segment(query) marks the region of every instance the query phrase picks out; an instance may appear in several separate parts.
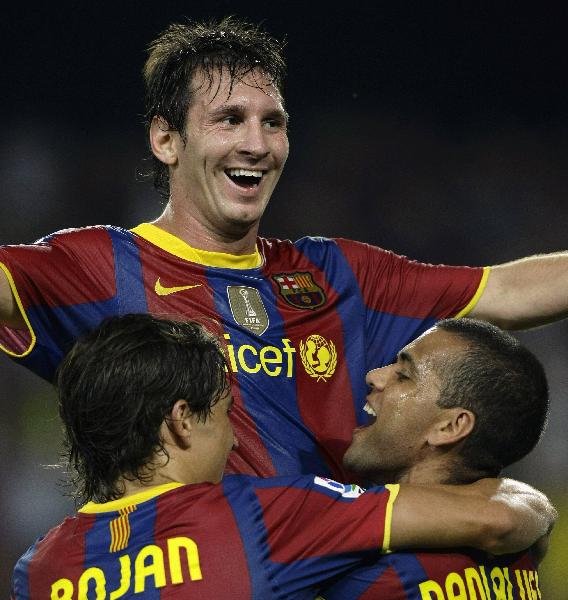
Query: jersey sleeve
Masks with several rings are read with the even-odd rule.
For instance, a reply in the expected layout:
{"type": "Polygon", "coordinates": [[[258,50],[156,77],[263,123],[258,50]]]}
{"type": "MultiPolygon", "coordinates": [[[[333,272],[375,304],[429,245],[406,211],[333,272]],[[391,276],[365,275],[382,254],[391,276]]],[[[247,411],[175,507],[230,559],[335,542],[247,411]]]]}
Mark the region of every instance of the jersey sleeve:
{"type": "Polygon", "coordinates": [[[19,360],[43,377],[49,379],[55,367],[73,340],[85,330],[85,323],[100,321],[97,306],[113,300],[115,294],[113,254],[111,238],[104,227],[94,227],[89,229],[69,230],[59,232],[30,245],[5,246],[0,249],[0,268],[4,271],[26,325],[25,329],[0,328],[0,348],[10,356],[19,360]]]}
{"type": "Polygon", "coordinates": [[[489,271],[488,267],[451,266],[442,264],[436,265],[411,260],[404,256],[368,244],[340,239],[338,244],[356,277],[365,303],[372,310],[397,316],[417,319],[432,318],[436,319],[465,316],[472,310],[484,290],[489,271]]]}
{"type": "Polygon", "coordinates": [[[317,587],[326,579],[343,572],[357,564],[366,557],[388,551],[393,504],[398,492],[398,486],[378,486],[365,490],[355,485],[347,485],[325,478],[313,477],[281,478],[281,485],[275,480],[258,480],[254,487],[260,504],[267,535],[270,563],[276,571],[274,575],[280,588],[291,596],[301,587],[317,587]]]}

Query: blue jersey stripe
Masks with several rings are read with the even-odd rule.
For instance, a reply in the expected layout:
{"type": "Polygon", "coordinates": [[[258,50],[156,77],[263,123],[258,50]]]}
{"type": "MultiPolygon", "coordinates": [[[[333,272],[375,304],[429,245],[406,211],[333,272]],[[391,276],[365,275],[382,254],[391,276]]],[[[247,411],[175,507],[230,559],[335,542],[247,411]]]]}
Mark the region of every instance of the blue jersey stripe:
{"type": "Polygon", "coordinates": [[[30,564],[36,551],[38,542],[39,542],[44,538],[39,538],[22,556],[17,562],[12,575],[12,592],[17,600],[26,600],[30,598],[29,581],[29,574],[30,564]]]}
{"type": "Polygon", "coordinates": [[[245,476],[229,476],[224,477],[222,484],[225,496],[233,512],[248,563],[248,573],[251,589],[251,600],[266,600],[266,593],[269,588],[274,593],[270,597],[277,598],[281,597],[273,583],[269,581],[266,566],[270,552],[267,541],[267,534],[263,523],[262,510],[257,496],[253,493],[252,488],[242,483],[249,478],[245,476]]]}
{"type": "Polygon", "coordinates": [[[115,273],[116,295],[118,305],[116,314],[139,313],[147,312],[147,303],[139,250],[133,239],[132,233],[109,227],[108,232],[113,245],[115,273]]]}
{"type": "MultiPolygon", "coordinates": [[[[324,475],[329,475],[329,469],[319,451],[315,449],[315,440],[311,431],[305,426],[297,405],[296,378],[294,369],[291,377],[283,376],[287,371],[289,358],[284,352],[281,375],[275,378],[260,368],[253,377],[239,377],[241,366],[235,375],[238,382],[243,403],[248,413],[257,425],[257,431],[272,460],[276,472],[280,475],[297,474],[299,464],[302,472],[313,472],[324,475]],[[263,429],[260,423],[269,424],[269,429],[263,429]]],[[[260,352],[264,346],[273,346],[281,350],[286,336],[284,323],[277,309],[272,284],[255,270],[240,272],[210,268],[206,272],[210,287],[214,290],[216,308],[230,337],[227,341],[236,349],[248,345],[254,349],[243,357],[258,366],[260,352]],[[230,285],[251,287],[258,290],[269,319],[269,329],[260,336],[237,323],[231,311],[227,290],[230,285]]]]}

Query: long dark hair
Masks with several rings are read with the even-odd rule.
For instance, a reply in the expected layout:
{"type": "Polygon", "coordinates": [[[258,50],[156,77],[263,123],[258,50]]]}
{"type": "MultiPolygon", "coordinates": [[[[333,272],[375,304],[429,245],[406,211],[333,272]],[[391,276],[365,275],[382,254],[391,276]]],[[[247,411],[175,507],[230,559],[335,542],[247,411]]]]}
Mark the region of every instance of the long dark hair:
{"type": "Polygon", "coordinates": [[[148,468],[157,452],[167,457],[159,432],[162,422],[177,400],[185,398],[193,414],[206,421],[213,406],[228,389],[225,358],[217,339],[197,323],[160,319],[144,313],[110,318],[78,341],[60,365],[56,377],[56,385],[59,397],[59,411],[64,427],[64,457],[70,470],[77,503],[92,500],[103,502],[118,498],[124,493],[119,484],[120,478],[146,480],[152,475],[148,468]]]}

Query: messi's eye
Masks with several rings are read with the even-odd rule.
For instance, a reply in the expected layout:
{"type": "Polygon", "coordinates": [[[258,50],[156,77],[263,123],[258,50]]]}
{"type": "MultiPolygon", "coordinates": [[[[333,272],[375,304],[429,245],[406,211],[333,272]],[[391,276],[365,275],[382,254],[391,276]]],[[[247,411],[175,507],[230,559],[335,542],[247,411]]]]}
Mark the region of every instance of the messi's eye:
{"type": "Polygon", "coordinates": [[[402,372],[401,371],[397,371],[396,373],[398,382],[401,382],[409,379],[409,377],[402,372]]]}
{"type": "Polygon", "coordinates": [[[238,117],[237,117],[233,115],[230,115],[223,118],[222,121],[223,124],[232,125],[237,125],[239,121],[238,117]]]}

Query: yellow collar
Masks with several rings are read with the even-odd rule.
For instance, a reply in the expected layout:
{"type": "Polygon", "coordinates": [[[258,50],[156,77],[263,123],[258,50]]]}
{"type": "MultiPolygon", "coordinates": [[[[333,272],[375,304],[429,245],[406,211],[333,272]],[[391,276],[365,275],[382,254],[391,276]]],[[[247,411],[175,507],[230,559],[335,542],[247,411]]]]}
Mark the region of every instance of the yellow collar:
{"type": "Polygon", "coordinates": [[[259,267],[262,263],[262,258],[257,248],[255,248],[255,253],[243,255],[235,255],[218,252],[214,252],[193,248],[179,238],[168,232],[150,223],[143,223],[130,230],[154,245],[179,258],[208,267],[217,267],[237,269],[250,269],[259,267]]]}
{"type": "Polygon", "coordinates": [[[89,502],[77,511],[81,513],[91,514],[115,511],[153,499],[157,496],[169,491],[183,486],[184,484],[176,482],[166,484],[158,485],[147,490],[115,500],[104,503],[89,502]]]}

